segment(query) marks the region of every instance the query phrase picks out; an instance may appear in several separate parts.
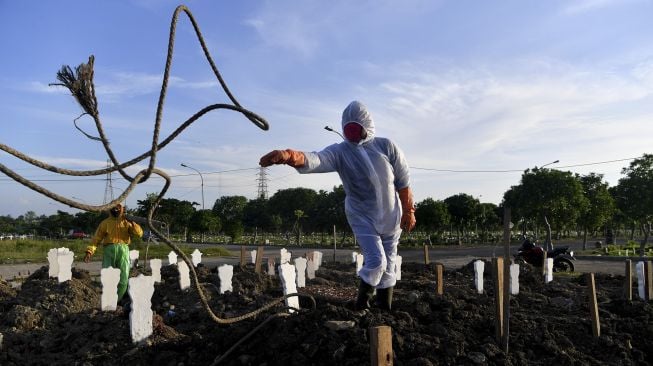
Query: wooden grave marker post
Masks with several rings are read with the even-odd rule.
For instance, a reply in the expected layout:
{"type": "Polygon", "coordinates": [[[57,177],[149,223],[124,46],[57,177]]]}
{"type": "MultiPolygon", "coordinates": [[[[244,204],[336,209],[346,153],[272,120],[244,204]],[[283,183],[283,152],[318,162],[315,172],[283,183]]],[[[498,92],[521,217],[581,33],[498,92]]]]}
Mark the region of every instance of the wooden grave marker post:
{"type": "Polygon", "coordinates": [[[587,273],[587,279],[589,291],[589,302],[592,324],[592,328],[593,334],[596,338],[600,336],[600,325],[598,307],[595,283],[594,273],[587,273]]]}
{"type": "Polygon", "coordinates": [[[633,292],[632,289],[633,288],[632,283],[633,275],[632,264],[632,260],[629,259],[625,260],[625,269],[624,292],[625,300],[632,301],[633,292]]]}
{"type": "Polygon", "coordinates": [[[392,336],[391,327],[387,326],[370,327],[370,348],[371,366],[389,366],[393,365],[392,336]]]}
{"type": "Polygon", "coordinates": [[[427,244],[424,244],[424,261],[425,265],[429,265],[430,264],[429,255],[429,249],[427,244]]]}
{"type": "Polygon", "coordinates": [[[443,264],[437,263],[435,267],[436,269],[436,294],[439,295],[443,295],[443,274],[444,268],[443,264]]]}
{"type": "Polygon", "coordinates": [[[255,273],[261,273],[262,262],[264,251],[264,247],[262,246],[258,246],[257,249],[256,257],[255,262],[255,273]]]}
{"type": "Polygon", "coordinates": [[[645,298],[647,302],[653,300],[653,261],[645,261],[644,264],[644,274],[645,298]]]}
{"type": "Polygon", "coordinates": [[[510,247],[511,221],[511,207],[505,207],[503,219],[504,225],[504,232],[503,236],[504,246],[504,275],[503,302],[503,335],[501,340],[504,352],[508,353],[509,345],[510,302],[510,285],[511,281],[510,268],[511,264],[510,255],[510,247]]]}
{"type": "Polygon", "coordinates": [[[492,258],[492,270],[494,286],[495,302],[495,335],[497,342],[502,342],[504,331],[504,307],[503,299],[504,297],[504,260],[502,257],[492,258]]]}

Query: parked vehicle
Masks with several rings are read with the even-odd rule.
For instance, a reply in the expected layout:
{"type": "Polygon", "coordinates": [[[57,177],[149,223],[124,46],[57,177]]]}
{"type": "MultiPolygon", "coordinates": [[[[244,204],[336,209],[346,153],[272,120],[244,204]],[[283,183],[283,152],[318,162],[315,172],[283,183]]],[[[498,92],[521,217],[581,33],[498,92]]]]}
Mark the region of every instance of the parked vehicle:
{"type": "Polygon", "coordinates": [[[87,234],[80,230],[73,230],[69,233],[68,238],[71,239],[84,239],[88,237],[88,234],[87,234]]]}
{"type": "MultiPolygon", "coordinates": [[[[573,262],[575,259],[573,251],[570,251],[568,246],[563,247],[557,247],[550,251],[547,251],[547,258],[553,258],[553,272],[572,272],[575,270],[573,262]]],[[[541,247],[536,245],[528,239],[525,239],[515,256],[515,262],[525,262],[537,267],[542,267],[543,261],[544,249],[541,247]]]]}

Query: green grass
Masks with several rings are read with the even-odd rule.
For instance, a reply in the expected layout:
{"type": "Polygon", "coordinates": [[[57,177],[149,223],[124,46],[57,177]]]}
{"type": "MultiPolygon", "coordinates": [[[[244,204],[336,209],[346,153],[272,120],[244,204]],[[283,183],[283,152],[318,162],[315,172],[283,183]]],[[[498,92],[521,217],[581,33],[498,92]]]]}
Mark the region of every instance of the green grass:
{"type": "MultiPolygon", "coordinates": [[[[639,256],[639,250],[640,244],[634,241],[630,241],[623,245],[608,245],[603,247],[599,249],[592,249],[581,252],[586,255],[616,256],[639,256]]],[[[645,257],[653,257],[653,246],[650,245],[645,248],[645,257]]]]}
{"type": "MultiPolygon", "coordinates": [[[[39,263],[47,263],[47,254],[50,249],[64,247],[74,252],[76,260],[82,260],[85,254],[86,249],[89,244],[89,240],[72,240],[50,241],[26,240],[9,240],[5,241],[0,241],[0,264],[39,263]]],[[[165,243],[155,244],[150,242],[149,249],[146,243],[131,243],[129,249],[140,251],[140,258],[145,258],[146,248],[148,259],[155,258],[166,259],[171,249],[165,243]]],[[[233,255],[230,251],[220,246],[214,246],[212,247],[204,247],[200,249],[204,257],[225,256],[229,256],[233,255]]],[[[190,255],[196,247],[183,244],[176,244],[185,254],[190,255]]],[[[93,260],[102,260],[102,246],[98,246],[97,250],[93,257],[93,260]]]]}

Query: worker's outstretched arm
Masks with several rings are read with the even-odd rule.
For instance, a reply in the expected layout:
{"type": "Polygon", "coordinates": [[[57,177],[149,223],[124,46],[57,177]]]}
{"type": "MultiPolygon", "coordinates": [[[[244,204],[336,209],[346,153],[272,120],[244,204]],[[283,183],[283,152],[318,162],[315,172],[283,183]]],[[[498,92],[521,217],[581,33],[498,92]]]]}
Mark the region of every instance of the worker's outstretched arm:
{"type": "Polygon", "coordinates": [[[415,210],[412,192],[410,187],[405,187],[398,191],[402,207],[402,215],[400,225],[401,229],[406,230],[409,232],[415,227],[416,221],[414,213],[415,213],[415,210]]]}
{"type": "Polygon", "coordinates": [[[304,166],[305,162],[305,157],[303,152],[290,149],[284,150],[274,150],[265,155],[261,158],[259,163],[262,167],[266,167],[275,164],[286,164],[293,167],[298,168],[304,166]]]}

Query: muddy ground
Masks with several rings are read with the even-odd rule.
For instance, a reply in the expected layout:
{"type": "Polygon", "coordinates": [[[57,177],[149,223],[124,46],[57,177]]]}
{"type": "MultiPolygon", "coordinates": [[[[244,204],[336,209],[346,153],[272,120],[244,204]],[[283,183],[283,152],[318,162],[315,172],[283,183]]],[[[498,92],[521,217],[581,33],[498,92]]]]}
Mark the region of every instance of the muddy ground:
{"type": "MultiPolygon", "coordinates": [[[[16,290],[0,279],[0,331],[2,338],[0,365],[210,365],[231,350],[218,364],[225,365],[365,365],[370,363],[368,330],[372,325],[392,326],[394,365],[645,365],[653,363],[653,303],[623,300],[623,276],[596,275],[601,325],[601,337],[592,336],[586,277],[556,276],[554,282],[545,285],[532,267],[522,267],[519,295],[511,297],[510,352],[504,353],[495,341],[493,294],[491,276],[485,272],[485,294],[477,294],[473,285],[471,266],[445,269],[445,295],[435,295],[435,272],[433,266],[404,263],[401,278],[396,287],[392,313],[373,308],[367,312],[355,312],[349,299],[355,296],[357,284],[353,264],[324,264],[300,292],[312,295],[317,307],[310,310],[311,301],[306,297],[299,299],[304,310],[291,316],[274,317],[258,329],[254,330],[272,315],[284,311],[280,305],[256,317],[230,325],[217,325],[209,319],[194,289],[179,291],[177,267],[165,266],[162,270],[163,283],[157,284],[152,300],[154,315],[154,334],[144,344],[134,345],[130,338],[128,318],[122,308],[112,312],[100,312],[100,283],[86,272],[74,270],[72,280],[61,284],[48,277],[47,266],[34,273],[16,290]],[[332,320],[352,321],[352,327],[336,330],[326,326],[332,320]],[[252,336],[234,348],[249,332],[252,336]]],[[[234,268],[233,293],[217,295],[218,276],[215,268],[199,267],[198,273],[215,312],[222,317],[233,317],[252,311],[282,295],[278,278],[256,273],[250,267],[234,268]]]]}

